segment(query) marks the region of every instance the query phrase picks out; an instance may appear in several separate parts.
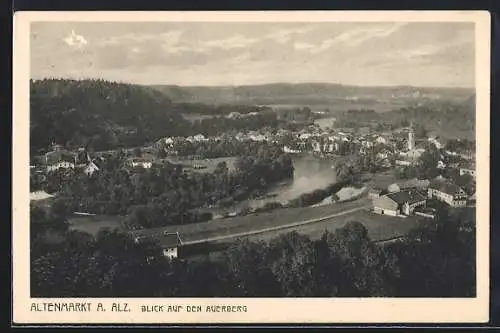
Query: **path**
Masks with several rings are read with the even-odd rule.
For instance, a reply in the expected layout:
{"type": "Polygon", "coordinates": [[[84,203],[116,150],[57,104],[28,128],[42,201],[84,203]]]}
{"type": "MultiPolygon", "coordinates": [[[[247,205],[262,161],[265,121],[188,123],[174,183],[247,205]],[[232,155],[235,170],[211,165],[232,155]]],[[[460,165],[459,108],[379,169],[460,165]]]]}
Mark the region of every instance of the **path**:
{"type": "Polygon", "coordinates": [[[339,212],[318,218],[300,221],[288,224],[256,230],[239,233],[228,235],[219,236],[205,239],[193,241],[183,242],[183,245],[190,245],[203,243],[210,242],[220,241],[222,240],[241,237],[259,234],[274,231],[291,228],[308,224],[320,222],[329,219],[344,215],[350,214],[371,207],[371,204],[366,204],[361,206],[351,209],[345,211],[339,212]]]}

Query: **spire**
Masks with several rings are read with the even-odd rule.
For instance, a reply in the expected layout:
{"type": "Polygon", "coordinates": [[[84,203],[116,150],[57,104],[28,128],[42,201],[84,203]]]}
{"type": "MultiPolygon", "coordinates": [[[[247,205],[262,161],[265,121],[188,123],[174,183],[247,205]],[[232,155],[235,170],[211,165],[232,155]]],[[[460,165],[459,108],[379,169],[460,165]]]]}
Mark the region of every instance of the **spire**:
{"type": "Polygon", "coordinates": [[[413,150],[415,146],[415,142],[413,128],[413,122],[410,122],[410,126],[408,134],[408,149],[409,151],[413,150]]]}

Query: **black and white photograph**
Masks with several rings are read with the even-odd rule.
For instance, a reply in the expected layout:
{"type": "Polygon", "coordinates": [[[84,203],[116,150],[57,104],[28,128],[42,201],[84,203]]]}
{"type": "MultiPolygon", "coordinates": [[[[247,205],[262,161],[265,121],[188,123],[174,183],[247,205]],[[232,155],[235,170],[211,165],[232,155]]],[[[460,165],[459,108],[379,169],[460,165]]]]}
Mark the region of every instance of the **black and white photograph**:
{"type": "MultiPolygon", "coordinates": [[[[56,311],[76,305],[43,303],[43,299],[96,298],[225,299],[222,303],[196,307],[193,311],[231,315],[248,312],[245,299],[302,298],[368,298],[476,299],[478,295],[478,208],[481,203],[488,204],[487,184],[479,184],[479,163],[478,140],[490,151],[478,125],[478,61],[476,21],[398,19],[395,15],[377,20],[237,20],[114,20],[37,20],[29,23],[28,73],[29,143],[29,209],[28,218],[29,240],[27,297],[40,300],[32,311],[56,311]],[[243,299],[235,306],[231,298],[243,299]]],[[[154,311],[177,311],[172,307],[159,305],[154,311]]],[[[489,118],[489,105],[483,104],[483,117],[489,118]]]]}

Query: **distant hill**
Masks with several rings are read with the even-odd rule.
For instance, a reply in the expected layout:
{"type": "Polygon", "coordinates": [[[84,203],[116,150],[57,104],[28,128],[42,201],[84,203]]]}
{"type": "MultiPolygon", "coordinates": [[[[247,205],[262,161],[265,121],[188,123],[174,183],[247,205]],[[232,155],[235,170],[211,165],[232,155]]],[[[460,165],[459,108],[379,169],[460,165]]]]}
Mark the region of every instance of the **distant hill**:
{"type": "Polygon", "coordinates": [[[295,84],[278,83],[258,85],[215,87],[184,87],[168,85],[156,85],[151,87],[161,92],[167,96],[176,103],[239,104],[275,105],[280,104],[289,105],[293,104],[302,105],[326,105],[347,102],[368,105],[376,103],[387,103],[393,101],[412,103],[416,101],[437,100],[463,101],[474,93],[473,89],[457,88],[421,88],[405,86],[383,87],[367,87],[320,83],[305,83],[295,84]]]}
{"type": "Polygon", "coordinates": [[[117,83],[100,80],[84,80],[49,79],[30,82],[30,135],[31,151],[47,148],[53,142],[72,147],[90,146],[96,150],[110,149],[119,146],[141,145],[145,142],[155,140],[159,137],[167,135],[175,135],[183,131],[190,124],[183,119],[181,115],[171,110],[171,100],[166,96],[153,89],[141,86],[117,83]]]}

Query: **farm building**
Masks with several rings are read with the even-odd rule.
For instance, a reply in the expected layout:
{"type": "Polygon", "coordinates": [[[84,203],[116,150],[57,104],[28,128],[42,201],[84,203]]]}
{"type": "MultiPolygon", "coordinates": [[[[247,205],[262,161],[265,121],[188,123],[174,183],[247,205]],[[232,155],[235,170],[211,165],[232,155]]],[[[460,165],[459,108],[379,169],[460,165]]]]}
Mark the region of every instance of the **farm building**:
{"type": "Polygon", "coordinates": [[[147,235],[139,235],[135,236],[135,242],[138,243],[144,240],[152,241],[158,244],[162,251],[163,256],[169,259],[173,259],[178,258],[178,248],[182,245],[182,241],[178,232],[172,232],[164,231],[158,233],[147,235]]]}
{"type": "Polygon", "coordinates": [[[451,206],[455,207],[460,206],[465,206],[467,203],[467,196],[464,190],[457,185],[445,180],[437,179],[432,181],[428,189],[428,197],[433,198],[446,203],[451,206]]]}
{"type": "Polygon", "coordinates": [[[418,207],[425,206],[426,202],[426,197],[416,191],[408,190],[410,191],[404,191],[383,195],[373,200],[373,206],[374,212],[379,214],[395,216],[404,215],[408,216],[412,214],[414,210],[418,207]]]}
{"type": "Polygon", "coordinates": [[[394,183],[388,186],[388,192],[391,193],[412,189],[427,190],[430,184],[430,181],[425,179],[424,180],[420,180],[416,178],[412,179],[410,179],[405,181],[394,183]]]}

